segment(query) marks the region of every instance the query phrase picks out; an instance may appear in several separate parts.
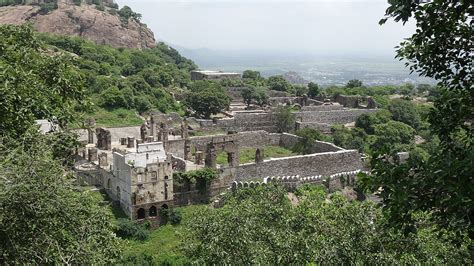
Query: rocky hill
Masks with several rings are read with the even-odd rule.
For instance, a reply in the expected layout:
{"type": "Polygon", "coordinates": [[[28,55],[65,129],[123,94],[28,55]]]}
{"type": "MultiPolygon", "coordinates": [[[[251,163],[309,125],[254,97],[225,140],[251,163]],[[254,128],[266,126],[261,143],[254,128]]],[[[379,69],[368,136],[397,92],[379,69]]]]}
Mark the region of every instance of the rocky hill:
{"type": "Polygon", "coordinates": [[[35,29],[41,32],[46,32],[60,35],[77,36],[85,38],[99,44],[107,44],[117,48],[121,47],[128,48],[151,48],[156,46],[153,32],[140,22],[140,15],[132,11],[127,7],[123,8],[119,10],[114,2],[110,0],[105,1],[97,0],[93,1],[71,0],[35,0],[27,4],[11,5],[0,7],[0,24],[11,24],[18,25],[31,22],[35,29]]]}

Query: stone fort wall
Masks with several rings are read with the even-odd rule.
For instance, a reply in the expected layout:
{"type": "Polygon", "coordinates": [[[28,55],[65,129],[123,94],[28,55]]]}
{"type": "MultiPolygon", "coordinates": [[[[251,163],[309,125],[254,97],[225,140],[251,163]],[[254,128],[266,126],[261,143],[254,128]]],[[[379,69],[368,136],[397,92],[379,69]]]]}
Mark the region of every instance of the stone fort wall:
{"type": "MultiPolygon", "coordinates": [[[[207,144],[211,142],[220,143],[231,141],[237,142],[239,144],[239,148],[261,148],[267,146],[280,146],[289,149],[293,148],[301,138],[295,135],[284,133],[271,133],[262,130],[258,131],[248,131],[225,135],[226,134],[209,136],[190,137],[188,141],[191,147],[191,151],[195,150],[206,151],[207,144]]],[[[183,138],[178,140],[169,140],[166,144],[165,148],[167,152],[171,153],[178,157],[184,158],[184,151],[186,142],[183,138]]],[[[311,152],[315,153],[322,152],[335,152],[343,149],[331,143],[319,141],[316,141],[313,145],[311,152]]]]}
{"type": "MultiPolygon", "coordinates": [[[[271,113],[255,112],[246,112],[244,113],[236,113],[234,118],[227,118],[214,121],[210,120],[196,120],[199,124],[200,128],[207,130],[239,131],[247,131],[264,130],[270,132],[275,132],[277,131],[275,114],[271,113]]],[[[356,118],[361,115],[367,113],[371,113],[377,111],[376,109],[341,109],[340,106],[334,105],[331,107],[327,106],[312,106],[311,108],[321,107],[320,110],[307,109],[301,112],[296,112],[295,115],[298,122],[309,124],[325,124],[329,125],[340,124],[345,124],[355,122],[356,118]]],[[[295,124],[290,127],[295,128],[295,124]]]]}
{"type": "Polygon", "coordinates": [[[227,178],[232,175],[234,181],[247,181],[257,178],[261,178],[269,176],[284,176],[288,175],[311,176],[318,176],[316,175],[329,176],[341,172],[347,172],[354,171],[364,168],[359,154],[356,150],[340,150],[342,151],[318,153],[307,155],[296,156],[266,160],[260,163],[253,163],[243,164],[236,167],[220,168],[221,177],[227,178]]]}

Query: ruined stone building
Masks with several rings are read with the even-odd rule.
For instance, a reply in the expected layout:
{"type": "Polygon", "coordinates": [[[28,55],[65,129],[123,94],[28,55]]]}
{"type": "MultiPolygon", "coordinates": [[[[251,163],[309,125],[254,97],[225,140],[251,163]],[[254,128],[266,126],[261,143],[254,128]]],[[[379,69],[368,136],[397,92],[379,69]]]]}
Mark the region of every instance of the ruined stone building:
{"type": "MultiPolygon", "coordinates": [[[[332,177],[331,186],[338,187],[340,173],[351,173],[365,170],[359,152],[355,150],[347,150],[328,142],[315,141],[310,148],[310,154],[273,158],[265,158],[265,147],[278,146],[290,150],[302,139],[296,135],[284,133],[274,133],[274,121],[272,113],[258,112],[254,113],[237,113],[233,119],[222,119],[217,122],[182,118],[177,115],[156,114],[151,116],[142,126],[114,128],[94,128],[94,122],[87,123],[90,127],[80,132],[82,142],[88,143],[85,149],[77,152],[82,158],[75,169],[88,184],[104,188],[111,199],[120,205],[124,212],[133,220],[142,220],[146,219],[158,224],[162,221],[161,211],[172,207],[207,202],[213,197],[228,189],[235,181],[244,183],[258,180],[262,181],[268,176],[298,176],[297,184],[304,183],[313,176],[332,177]],[[190,184],[178,178],[174,181],[173,173],[200,169],[205,167],[215,169],[217,177],[204,192],[195,184],[190,184]],[[212,129],[217,127],[228,132],[223,134],[190,137],[188,130],[195,128],[212,129]],[[239,163],[239,149],[255,149],[255,162],[239,163]],[[218,154],[227,154],[226,164],[217,164],[218,154]]],[[[306,126],[310,123],[328,122],[343,123],[353,120],[358,114],[373,110],[365,109],[344,109],[342,105],[303,106],[302,110],[295,115],[301,119],[297,124],[306,126]]]]}
{"type": "Polygon", "coordinates": [[[232,72],[212,71],[208,70],[194,70],[196,71],[191,71],[191,80],[218,80],[228,78],[235,79],[239,79],[241,78],[241,74],[232,72]]]}
{"type": "Polygon", "coordinates": [[[140,220],[145,219],[154,220],[158,223],[160,219],[160,209],[167,209],[173,205],[174,196],[173,191],[173,170],[170,156],[166,153],[162,142],[153,142],[141,143],[133,137],[119,138],[117,142],[112,142],[111,132],[104,128],[97,128],[96,133],[97,144],[89,144],[78,153],[82,158],[75,166],[76,171],[88,184],[103,187],[110,198],[119,204],[124,213],[132,219],[140,220]]]}
{"type": "Polygon", "coordinates": [[[111,170],[112,176],[107,181],[107,189],[119,199],[122,208],[128,215],[134,219],[141,219],[158,217],[159,208],[168,209],[169,205],[173,203],[173,181],[172,176],[173,172],[170,159],[166,154],[162,142],[156,142],[152,143],[137,144],[137,151],[132,153],[123,153],[119,151],[113,152],[113,162],[111,170]],[[116,185],[113,188],[112,184],[116,185]]]}

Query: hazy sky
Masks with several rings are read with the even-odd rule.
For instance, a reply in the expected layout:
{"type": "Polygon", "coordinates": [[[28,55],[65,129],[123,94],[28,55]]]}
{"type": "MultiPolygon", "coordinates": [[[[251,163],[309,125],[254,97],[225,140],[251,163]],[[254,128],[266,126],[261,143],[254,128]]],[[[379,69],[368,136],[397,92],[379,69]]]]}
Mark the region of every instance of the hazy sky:
{"type": "Polygon", "coordinates": [[[355,54],[359,53],[374,54],[393,54],[393,47],[399,44],[402,39],[409,36],[415,29],[412,25],[395,24],[391,22],[383,26],[378,26],[378,20],[382,18],[387,5],[385,0],[288,0],[284,1],[260,0],[117,0],[120,6],[129,5],[133,10],[142,14],[142,21],[148,25],[153,31],[157,40],[193,49],[204,48],[216,50],[246,50],[274,52],[327,54],[328,53],[345,54],[355,54]]]}

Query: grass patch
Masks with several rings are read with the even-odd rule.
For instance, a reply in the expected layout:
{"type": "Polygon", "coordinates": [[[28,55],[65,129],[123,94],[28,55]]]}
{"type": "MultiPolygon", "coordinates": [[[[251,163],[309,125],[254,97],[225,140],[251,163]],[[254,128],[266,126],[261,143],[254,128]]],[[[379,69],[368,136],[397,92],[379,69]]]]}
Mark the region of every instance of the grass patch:
{"type": "Polygon", "coordinates": [[[131,126],[138,126],[143,124],[143,120],[137,116],[134,110],[130,110],[121,108],[112,110],[108,110],[101,108],[97,108],[95,112],[89,116],[93,117],[96,121],[97,126],[108,127],[131,126]]]}
{"type": "MultiPolygon", "coordinates": [[[[152,255],[155,261],[158,262],[172,258],[176,260],[182,259],[184,256],[181,251],[182,244],[186,239],[183,225],[173,225],[167,224],[151,232],[148,240],[144,241],[128,240],[124,241],[124,245],[123,249],[124,257],[136,255],[144,253],[147,254],[152,255]]],[[[190,206],[174,208],[182,214],[182,224],[187,221],[200,210],[208,207],[205,205],[194,205],[190,206]]]]}
{"type": "MultiPolygon", "coordinates": [[[[298,154],[288,149],[278,146],[264,146],[264,159],[274,158],[278,158],[298,155],[298,154]]],[[[245,148],[239,150],[239,161],[241,164],[246,163],[255,162],[255,156],[256,148],[245,148]]],[[[227,158],[227,152],[220,152],[217,157],[216,162],[221,165],[228,165],[227,158]]]]}

